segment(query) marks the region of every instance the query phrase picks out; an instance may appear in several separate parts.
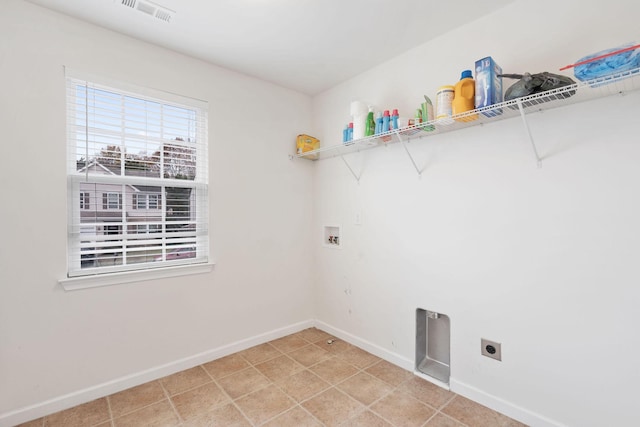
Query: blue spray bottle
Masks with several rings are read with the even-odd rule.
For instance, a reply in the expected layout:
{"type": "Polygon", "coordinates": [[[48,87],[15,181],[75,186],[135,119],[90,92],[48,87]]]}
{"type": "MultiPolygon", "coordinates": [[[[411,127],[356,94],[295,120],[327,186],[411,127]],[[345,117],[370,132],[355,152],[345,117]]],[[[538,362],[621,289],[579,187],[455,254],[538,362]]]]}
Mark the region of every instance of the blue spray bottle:
{"type": "Polygon", "coordinates": [[[398,122],[399,114],[397,109],[394,109],[391,117],[392,121],[393,129],[398,129],[398,122]]]}

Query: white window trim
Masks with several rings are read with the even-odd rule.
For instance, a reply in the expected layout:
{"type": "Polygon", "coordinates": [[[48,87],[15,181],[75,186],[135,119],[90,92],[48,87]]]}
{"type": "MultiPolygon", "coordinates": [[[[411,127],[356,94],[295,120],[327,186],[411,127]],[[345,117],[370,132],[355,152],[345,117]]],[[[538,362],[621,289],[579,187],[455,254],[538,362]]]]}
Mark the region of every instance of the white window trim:
{"type": "MultiPolygon", "coordinates": [[[[213,270],[215,263],[211,261],[209,250],[207,248],[207,262],[191,263],[119,271],[75,276],[68,276],[59,280],[58,283],[67,291],[153,280],[190,275],[209,273],[213,270]]],[[[208,102],[153,89],[150,89],[112,80],[99,76],[79,72],[65,68],[65,74],[67,78],[86,80],[98,84],[124,91],[151,97],[155,97],[162,101],[175,102],[181,104],[186,104],[204,111],[206,116],[208,108],[208,102]]],[[[208,161],[207,150],[205,145],[205,155],[198,155],[196,161],[198,170],[209,169],[203,163],[208,161]]],[[[164,179],[164,186],[185,186],[187,181],[164,179]]],[[[204,186],[200,180],[187,184],[195,190],[201,191],[204,186]]],[[[69,178],[70,186],[77,185],[76,179],[69,178]]],[[[79,206],[69,204],[70,208],[79,209],[79,206]]],[[[204,208],[199,204],[197,208],[200,212],[204,208]]],[[[208,181],[204,187],[208,193],[208,181]]],[[[159,197],[155,202],[160,206],[159,197]]],[[[205,120],[204,127],[209,127],[205,120]]],[[[110,183],[108,178],[104,181],[110,183]]],[[[68,198],[70,204],[72,198],[68,198]]],[[[96,204],[102,202],[96,200],[96,204]]],[[[127,203],[123,199],[122,204],[127,203]]]]}
{"type": "Polygon", "coordinates": [[[99,274],[90,276],[83,276],[61,279],[57,281],[65,291],[71,291],[99,287],[123,284],[167,278],[208,273],[214,270],[215,262],[209,262],[207,263],[172,266],[151,269],[99,274]]]}

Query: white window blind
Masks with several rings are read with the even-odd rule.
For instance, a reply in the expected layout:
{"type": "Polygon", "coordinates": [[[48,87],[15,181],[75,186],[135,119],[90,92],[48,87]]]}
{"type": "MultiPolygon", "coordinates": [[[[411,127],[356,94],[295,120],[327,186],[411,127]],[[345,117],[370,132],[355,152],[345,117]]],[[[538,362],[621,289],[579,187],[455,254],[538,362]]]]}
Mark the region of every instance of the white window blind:
{"type": "Polygon", "coordinates": [[[68,277],[74,277],[208,262],[208,165],[207,142],[207,106],[205,102],[171,94],[85,76],[66,70],[68,153],[68,277]]]}

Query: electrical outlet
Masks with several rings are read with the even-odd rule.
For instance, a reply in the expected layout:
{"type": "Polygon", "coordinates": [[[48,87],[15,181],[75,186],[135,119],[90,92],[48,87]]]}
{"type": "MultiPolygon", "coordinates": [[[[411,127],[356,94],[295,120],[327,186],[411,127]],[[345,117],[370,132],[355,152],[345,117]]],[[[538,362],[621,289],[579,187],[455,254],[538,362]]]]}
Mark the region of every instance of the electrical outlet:
{"type": "Polygon", "coordinates": [[[360,211],[357,211],[354,217],[354,224],[357,225],[362,225],[362,215],[360,211]]]}
{"type": "Polygon", "coordinates": [[[481,340],[481,353],[482,355],[496,360],[501,361],[501,343],[494,342],[483,338],[481,340]]]}

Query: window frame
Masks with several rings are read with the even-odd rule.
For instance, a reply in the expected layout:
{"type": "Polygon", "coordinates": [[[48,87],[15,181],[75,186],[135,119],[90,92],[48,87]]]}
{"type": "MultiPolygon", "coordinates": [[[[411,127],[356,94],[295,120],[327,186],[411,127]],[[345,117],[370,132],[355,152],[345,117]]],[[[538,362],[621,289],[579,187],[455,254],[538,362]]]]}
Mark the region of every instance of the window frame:
{"type": "Polygon", "coordinates": [[[103,208],[106,210],[122,210],[122,194],[117,192],[107,192],[103,194],[103,208]]]}
{"type": "Polygon", "coordinates": [[[152,194],[148,193],[150,194],[146,194],[146,209],[161,209],[161,206],[160,202],[161,198],[161,194],[152,194]],[[153,198],[153,202],[152,204],[152,200],[153,198]]]}
{"type": "Polygon", "coordinates": [[[87,210],[91,209],[90,197],[90,193],[81,191],[79,194],[80,194],[80,210],[87,210]]]}
{"type": "MultiPolygon", "coordinates": [[[[98,76],[83,74],[65,68],[65,80],[68,88],[77,85],[90,87],[127,97],[132,97],[181,109],[193,110],[198,117],[198,136],[189,152],[195,153],[195,171],[193,181],[161,176],[143,179],[127,176],[123,171],[122,175],[101,177],[94,176],[88,172],[89,156],[85,159],[87,166],[87,174],[79,174],[77,166],[77,135],[71,129],[77,126],[72,105],[68,98],[74,99],[72,94],[67,93],[67,140],[68,160],[67,165],[68,187],[67,198],[69,207],[68,224],[67,277],[58,281],[66,290],[131,282],[156,278],[205,273],[211,271],[214,264],[210,261],[209,252],[208,208],[208,122],[208,106],[206,102],[173,94],[106,79],[98,76]],[[114,225],[95,223],[117,231],[117,244],[123,244],[123,250],[133,254],[131,246],[126,246],[130,233],[128,227],[137,223],[126,219],[126,213],[141,209],[140,198],[144,197],[144,209],[160,211],[163,223],[168,199],[162,194],[169,188],[189,188],[195,203],[189,210],[194,229],[186,234],[193,235],[193,244],[187,238],[183,246],[196,245],[198,257],[174,262],[164,258],[166,253],[181,245],[170,244],[166,226],[155,224],[144,224],[146,231],[140,235],[162,234],[162,260],[157,263],[148,260],[138,263],[125,264],[126,257],[122,257],[122,265],[111,268],[92,267],[84,271],[80,255],[85,250],[81,234],[92,228],[78,220],[81,211],[90,210],[86,202],[86,192],[79,189],[82,182],[94,184],[118,184],[122,186],[123,192],[105,192],[106,210],[114,212],[121,211],[123,220],[114,225]],[[125,187],[136,185],[157,186],[161,191],[157,194],[146,192],[135,193],[131,190],[125,192],[125,187]],[[135,198],[129,194],[137,194],[138,200],[134,205],[135,198]],[[82,197],[81,203],[77,203],[78,197],[82,197]]],[[[161,146],[176,146],[172,140],[162,140],[161,146]]],[[[96,210],[102,207],[100,199],[90,204],[96,210]]]]}

